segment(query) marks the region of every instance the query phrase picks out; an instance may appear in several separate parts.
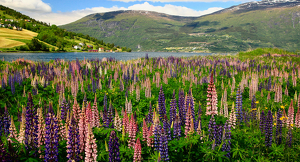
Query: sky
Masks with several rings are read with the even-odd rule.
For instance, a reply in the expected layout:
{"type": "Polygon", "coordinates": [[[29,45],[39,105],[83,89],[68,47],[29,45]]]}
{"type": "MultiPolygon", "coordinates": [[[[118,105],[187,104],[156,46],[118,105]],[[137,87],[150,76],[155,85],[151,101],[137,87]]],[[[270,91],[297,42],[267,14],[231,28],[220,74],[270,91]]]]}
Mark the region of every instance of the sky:
{"type": "Polygon", "coordinates": [[[172,15],[185,16],[191,16],[196,17],[212,13],[222,9],[230,7],[236,5],[255,0],[0,0],[0,4],[9,7],[29,16],[37,20],[57,25],[61,25],[70,23],[90,14],[121,10],[141,10],[154,11],[168,14],[172,15]]]}

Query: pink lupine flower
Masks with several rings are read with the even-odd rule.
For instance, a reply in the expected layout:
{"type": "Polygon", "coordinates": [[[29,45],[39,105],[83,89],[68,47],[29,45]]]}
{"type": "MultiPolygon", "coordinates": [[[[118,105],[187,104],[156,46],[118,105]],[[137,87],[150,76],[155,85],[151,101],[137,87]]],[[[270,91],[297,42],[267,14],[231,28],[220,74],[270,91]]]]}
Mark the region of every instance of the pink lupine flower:
{"type": "Polygon", "coordinates": [[[147,146],[149,147],[153,147],[153,138],[150,137],[153,136],[153,130],[152,132],[153,128],[153,126],[152,123],[148,131],[147,132],[147,146]]]}
{"type": "Polygon", "coordinates": [[[142,161],[141,152],[141,146],[140,139],[138,138],[135,144],[134,151],[134,153],[133,162],[141,162],[142,161]]]}
{"type": "Polygon", "coordinates": [[[87,107],[85,111],[86,118],[86,122],[92,126],[90,127],[94,127],[93,122],[93,116],[91,107],[91,103],[89,102],[87,107]]]}
{"type": "Polygon", "coordinates": [[[293,103],[293,99],[291,99],[291,103],[289,108],[288,113],[287,126],[290,127],[293,123],[294,125],[294,110],[293,103]]]}
{"type": "Polygon", "coordinates": [[[216,115],[218,114],[217,105],[217,94],[213,79],[213,73],[211,73],[210,82],[208,86],[207,95],[207,106],[206,115],[216,115]]]}
{"type": "Polygon", "coordinates": [[[134,114],[131,114],[131,118],[129,126],[129,136],[128,147],[134,147],[135,140],[137,128],[133,115],[134,114]]]}
{"type": "Polygon", "coordinates": [[[147,124],[146,123],[144,118],[143,121],[143,141],[146,141],[148,132],[147,124]]]}
{"type": "Polygon", "coordinates": [[[73,111],[73,116],[76,121],[77,122],[78,122],[80,117],[81,111],[81,110],[77,102],[76,98],[74,98],[73,111]]]}
{"type": "Polygon", "coordinates": [[[123,125],[126,133],[129,133],[129,120],[127,115],[127,111],[125,109],[123,119],[123,125]]]}
{"type": "Polygon", "coordinates": [[[84,111],[85,113],[85,109],[83,106],[83,109],[80,115],[79,124],[78,123],[79,127],[80,145],[80,149],[82,153],[83,152],[85,147],[86,141],[86,137],[87,133],[86,128],[88,124],[86,122],[86,117],[84,111]]]}
{"type": "Polygon", "coordinates": [[[92,129],[89,123],[88,125],[88,131],[86,137],[85,155],[85,162],[97,162],[97,146],[95,138],[93,134],[92,129]]]}

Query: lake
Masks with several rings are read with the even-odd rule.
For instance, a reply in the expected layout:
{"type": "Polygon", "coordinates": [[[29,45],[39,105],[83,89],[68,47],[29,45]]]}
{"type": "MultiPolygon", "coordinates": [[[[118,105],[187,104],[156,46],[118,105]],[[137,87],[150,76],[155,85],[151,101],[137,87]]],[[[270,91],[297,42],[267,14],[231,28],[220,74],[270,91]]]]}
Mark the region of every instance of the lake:
{"type": "Polygon", "coordinates": [[[148,53],[148,57],[168,57],[170,56],[179,57],[200,56],[210,55],[213,53],[180,53],[160,52],[140,52],[120,53],[102,53],[82,52],[68,52],[64,53],[0,53],[0,60],[4,59],[6,61],[11,61],[16,59],[21,58],[27,59],[35,61],[48,61],[53,60],[58,58],[68,60],[76,60],[77,57],[79,60],[88,59],[97,59],[97,58],[101,59],[105,57],[107,58],[112,57],[118,60],[128,60],[135,59],[143,57],[145,57],[145,54],[148,53]]]}

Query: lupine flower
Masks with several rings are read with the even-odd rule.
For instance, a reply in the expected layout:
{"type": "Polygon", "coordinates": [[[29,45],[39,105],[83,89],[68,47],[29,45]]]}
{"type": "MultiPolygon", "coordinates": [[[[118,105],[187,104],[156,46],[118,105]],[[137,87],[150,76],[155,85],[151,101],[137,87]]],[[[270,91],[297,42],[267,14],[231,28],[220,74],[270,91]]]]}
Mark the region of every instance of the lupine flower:
{"type": "Polygon", "coordinates": [[[179,112],[180,122],[182,126],[185,122],[185,119],[186,111],[184,106],[185,102],[184,103],[185,99],[184,96],[184,92],[183,90],[179,90],[179,97],[178,102],[179,112]]]}
{"type": "Polygon", "coordinates": [[[158,108],[160,120],[163,120],[164,116],[165,115],[166,115],[165,100],[164,93],[162,87],[162,85],[161,85],[159,94],[158,99],[158,108]]]}
{"type": "Polygon", "coordinates": [[[154,133],[154,147],[156,151],[159,149],[159,140],[161,137],[160,138],[161,132],[161,126],[159,124],[155,124],[154,131],[153,135],[154,133]]]}
{"type": "Polygon", "coordinates": [[[61,104],[61,120],[65,120],[66,118],[67,109],[66,108],[67,103],[65,98],[63,94],[63,100],[61,104]]]}
{"type": "Polygon", "coordinates": [[[161,134],[159,144],[159,151],[161,158],[162,161],[169,161],[168,148],[168,142],[166,134],[163,128],[161,131],[161,134]]]}
{"type": "Polygon", "coordinates": [[[5,110],[2,116],[0,116],[0,136],[2,136],[2,132],[6,137],[8,136],[10,131],[9,132],[10,127],[11,119],[6,106],[5,104],[5,110]]]}
{"type": "Polygon", "coordinates": [[[216,145],[219,146],[217,145],[221,144],[222,140],[223,126],[221,125],[216,125],[216,145]]]}
{"type": "Polygon", "coordinates": [[[223,137],[225,137],[221,140],[223,140],[222,151],[228,152],[227,153],[225,156],[229,158],[230,158],[231,143],[230,139],[231,141],[231,129],[230,125],[228,125],[227,121],[224,126],[224,130],[223,137]]]}
{"type": "Polygon", "coordinates": [[[280,145],[282,141],[282,120],[280,119],[282,116],[280,108],[279,111],[277,113],[277,117],[276,130],[276,134],[275,138],[277,142],[278,145],[280,145]]]}
{"type": "Polygon", "coordinates": [[[257,111],[256,106],[256,99],[255,95],[253,95],[251,105],[251,109],[252,123],[255,121],[256,121],[256,109],[257,111]]]}
{"type": "Polygon", "coordinates": [[[20,128],[19,132],[18,139],[17,139],[19,143],[23,143],[24,145],[25,135],[25,126],[26,120],[25,113],[22,113],[22,121],[20,123],[20,128]]]}
{"type": "Polygon", "coordinates": [[[142,128],[143,132],[143,141],[146,141],[148,133],[148,128],[144,118],[143,120],[143,130],[142,128]]]}
{"type": "Polygon", "coordinates": [[[95,97],[92,109],[93,122],[93,126],[96,127],[100,127],[99,117],[99,113],[97,105],[97,98],[95,94],[95,97]]]}
{"type": "Polygon", "coordinates": [[[71,123],[68,129],[68,133],[67,144],[66,149],[67,147],[67,154],[68,162],[72,162],[74,160],[76,162],[78,162],[80,159],[79,155],[80,153],[80,147],[79,149],[80,144],[79,131],[76,121],[72,116],[71,118],[71,123]]]}
{"type": "Polygon", "coordinates": [[[148,123],[153,123],[153,115],[151,102],[150,101],[149,107],[149,111],[147,117],[148,118],[146,118],[148,123]]]}
{"type": "Polygon", "coordinates": [[[271,110],[269,110],[268,113],[267,119],[265,125],[265,141],[266,147],[270,147],[272,144],[273,128],[273,118],[271,110]]]}
{"type": "Polygon", "coordinates": [[[131,118],[129,126],[129,136],[128,147],[134,147],[136,134],[137,130],[137,126],[134,119],[133,114],[131,114],[131,118]]]}
{"type": "Polygon", "coordinates": [[[88,125],[86,122],[85,110],[84,106],[80,115],[79,124],[78,123],[79,127],[80,145],[80,149],[82,153],[83,152],[85,148],[86,144],[87,132],[86,128],[88,125]]]}
{"type": "Polygon", "coordinates": [[[217,94],[216,89],[214,83],[213,73],[211,73],[210,80],[210,82],[208,86],[207,93],[208,93],[207,96],[207,104],[206,115],[216,115],[218,114],[217,103],[217,94]]]}
{"type": "Polygon", "coordinates": [[[244,116],[243,118],[243,115],[242,100],[242,96],[241,92],[240,87],[238,87],[236,97],[236,117],[240,125],[242,124],[244,116]]]}
{"type": "Polygon", "coordinates": [[[286,145],[289,147],[293,146],[292,145],[293,139],[292,141],[293,136],[292,135],[292,129],[293,128],[289,127],[289,132],[288,130],[286,141],[286,145]]]}
{"type": "Polygon", "coordinates": [[[95,138],[91,128],[90,124],[88,124],[88,130],[86,135],[86,139],[85,154],[85,162],[97,162],[97,147],[95,138]]]}
{"type": "MultiPolygon", "coordinates": [[[[29,91],[28,97],[28,101],[26,109],[26,118],[25,135],[25,148],[28,150],[36,150],[37,148],[37,140],[38,122],[38,116],[36,115],[36,111],[33,104],[31,93],[29,91]]],[[[50,103],[49,107],[52,107],[50,103]]]]}
{"type": "Polygon", "coordinates": [[[191,127],[191,121],[192,119],[191,108],[189,104],[188,110],[186,115],[185,128],[185,132],[186,138],[187,138],[189,131],[191,127]]]}
{"type": "Polygon", "coordinates": [[[216,129],[216,123],[214,117],[214,115],[212,115],[208,125],[209,138],[211,142],[212,141],[216,140],[216,132],[217,134],[216,129]]]}
{"type": "Polygon", "coordinates": [[[293,123],[294,125],[294,110],[293,103],[293,99],[291,99],[290,108],[289,106],[288,113],[288,119],[286,123],[289,128],[293,123]]]}
{"type": "Polygon", "coordinates": [[[153,130],[152,132],[153,128],[153,126],[152,124],[147,132],[147,146],[149,147],[153,147],[153,138],[150,137],[153,135],[153,130]]]}
{"type": "Polygon", "coordinates": [[[114,124],[114,128],[118,131],[120,132],[122,129],[122,119],[119,117],[117,109],[115,109],[115,113],[114,124]]]}
{"type": "Polygon", "coordinates": [[[76,122],[78,122],[80,117],[81,111],[81,110],[77,102],[77,100],[78,99],[74,98],[73,111],[73,115],[76,122]]]}
{"type": "MultiPolygon", "coordinates": [[[[45,160],[46,162],[51,161],[58,161],[58,142],[59,138],[58,131],[58,125],[57,118],[49,111],[51,113],[48,113],[45,121],[46,123],[45,130],[46,128],[45,135],[45,160]]],[[[53,107],[49,105],[50,109],[53,107]]],[[[49,104],[51,105],[51,103],[49,104]]]]}
{"type": "Polygon", "coordinates": [[[119,162],[122,160],[120,160],[119,141],[118,137],[116,135],[115,131],[112,131],[110,135],[109,144],[109,162],[119,162]]]}
{"type": "Polygon", "coordinates": [[[235,110],[234,103],[233,101],[231,112],[229,116],[229,123],[230,127],[232,127],[234,129],[236,125],[236,119],[235,110]]]}
{"type": "Polygon", "coordinates": [[[91,103],[89,102],[86,104],[88,105],[85,110],[86,120],[87,124],[88,124],[92,125],[90,126],[93,127],[92,123],[93,125],[93,116],[91,107],[91,103]]]}
{"type": "Polygon", "coordinates": [[[123,120],[123,125],[126,133],[129,133],[129,120],[127,115],[127,111],[125,109],[123,118],[122,122],[123,120]]]}
{"type": "Polygon", "coordinates": [[[173,92],[173,97],[170,103],[170,123],[171,123],[175,120],[177,109],[177,105],[175,95],[175,89],[173,92]]]}
{"type": "Polygon", "coordinates": [[[261,133],[265,133],[266,117],[265,119],[265,116],[263,109],[260,115],[260,123],[259,128],[260,126],[261,133]]]}
{"type": "Polygon", "coordinates": [[[13,115],[11,118],[11,122],[9,130],[9,134],[8,141],[12,142],[11,139],[12,138],[17,139],[17,133],[13,118],[13,115]]]}
{"type": "Polygon", "coordinates": [[[141,144],[139,138],[138,138],[134,147],[134,153],[133,162],[141,162],[142,161],[141,152],[141,144]]]}
{"type": "Polygon", "coordinates": [[[178,113],[175,118],[174,124],[173,137],[175,139],[179,139],[181,136],[181,126],[180,121],[178,113]]]}

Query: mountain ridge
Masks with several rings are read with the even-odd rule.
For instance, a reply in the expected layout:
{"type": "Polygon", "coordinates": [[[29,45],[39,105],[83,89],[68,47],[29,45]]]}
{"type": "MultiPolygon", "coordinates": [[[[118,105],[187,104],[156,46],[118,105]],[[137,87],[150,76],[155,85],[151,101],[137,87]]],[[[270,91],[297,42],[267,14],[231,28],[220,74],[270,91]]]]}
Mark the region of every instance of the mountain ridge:
{"type": "Polygon", "coordinates": [[[295,51],[300,47],[298,35],[300,31],[300,11],[299,9],[300,1],[284,2],[263,1],[258,3],[250,2],[228,8],[211,14],[198,17],[184,17],[171,15],[149,11],[137,11],[125,10],[103,13],[98,13],[89,15],[72,23],[61,26],[69,31],[79,32],[91,35],[97,38],[106,41],[112,41],[119,45],[131,47],[135,51],[147,51],[198,52],[236,52],[240,50],[246,50],[259,47],[277,47],[295,51]],[[255,3],[256,7],[253,7],[255,3]]]}

